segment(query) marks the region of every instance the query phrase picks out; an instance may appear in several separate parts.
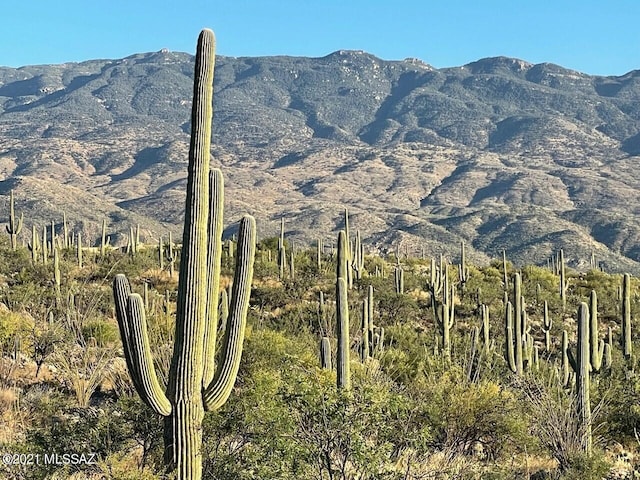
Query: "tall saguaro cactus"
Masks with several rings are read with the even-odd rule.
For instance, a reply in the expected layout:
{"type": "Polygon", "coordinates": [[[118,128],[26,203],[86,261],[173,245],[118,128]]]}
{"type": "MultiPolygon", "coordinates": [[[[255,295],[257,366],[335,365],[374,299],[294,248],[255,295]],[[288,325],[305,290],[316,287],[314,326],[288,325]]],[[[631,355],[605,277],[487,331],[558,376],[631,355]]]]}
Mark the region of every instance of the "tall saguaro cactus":
{"type": "Polygon", "coordinates": [[[458,266],[458,276],[461,289],[463,293],[466,291],[466,285],[469,279],[469,268],[466,263],[466,255],[465,242],[461,240],[461,258],[460,263],[458,266]]]}
{"type": "Polygon", "coordinates": [[[13,189],[10,192],[10,204],[9,225],[6,226],[7,233],[10,235],[11,245],[12,250],[16,250],[17,246],[17,235],[21,232],[23,224],[23,214],[21,214],[20,219],[16,221],[14,206],[14,198],[13,189]]]}
{"type": "Polygon", "coordinates": [[[214,411],[224,404],[231,392],[239,368],[252,278],[255,249],[255,219],[247,215],[241,220],[230,313],[222,343],[223,353],[219,364],[214,366],[218,312],[217,303],[220,284],[223,200],[223,180],[220,170],[210,171],[210,149],[215,38],[211,30],[203,30],[198,40],[195,71],[185,219],[177,299],[175,340],[166,393],[162,391],[153,366],[142,299],[138,294],[133,294],[125,276],[117,274],[113,286],[117,314],[127,365],[135,387],[143,400],[157,413],[165,417],[165,460],[169,471],[174,471],[179,480],[198,480],[202,478],[202,421],[205,409],[214,411]]]}
{"type": "Polygon", "coordinates": [[[516,272],[513,279],[513,305],[508,299],[505,294],[505,359],[512,372],[518,375],[522,375],[525,369],[530,368],[533,357],[533,338],[529,333],[528,321],[522,289],[520,273],[516,272]]]}
{"type": "Polygon", "coordinates": [[[348,289],[348,270],[349,272],[348,259],[347,238],[344,230],[340,230],[338,238],[337,273],[336,290],[336,306],[337,328],[336,332],[338,339],[336,360],[337,378],[337,387],[346,390],[350,389],[350,352],[349,329],[349,311],[347,291],[348,289]]]}
{"type": "Polygon", "coordinates": [[[106,253],[106,249],[109,243],[111,237],[107,237],[106,233],[107,229],[107,226],[106,219],[103,219],[102,228],[101,238],[100,251],[100,257],[104,257],[106,253]]]}
{"type": "Polygon", "coordinates": [[[566,308],[567,294],[568,282],[565,269],[565,264],[564,253],[562,249],[559,252],[558,264],[560,280],[559,283],[559,291],[563,310],[567,309],[566,308]]]}
{"type": "Polygon", "coordinates": [[[592,447],[592,429],[591,422],[590,389],[590,378],[589,373],[591,369],[590,354],[590,328],[589,323],[590,319],[589,308],[585,302],[581,302],[578,311],[578,333],[577,352],[575,357],[568,350],[569,356],[569,360],[576,375],[576,382],[577,412],[584,429],[584,435],[582,439],[582,445],[585,453],[590,454],[592,447]]]}
{"type": "Polygon", "coordinates": [[[622,331],[623,335],[622,337],[623,353],[626,358],[630,358],[632,354],[632,346],[631,323],[630,292],[631,288],[630,283],[630,274],[625,273],[623,277],[622,290],[621,294],[622,300],[622,331]]]}
{"type": "Polygon", "coordinates": [[[549,314],[548,303],[545,299],[544,303],[543,314],[542,328],[544,332],[545,336],[545,351],[549,353],[551,346],[551,330],[553,322],[549,314]]]}

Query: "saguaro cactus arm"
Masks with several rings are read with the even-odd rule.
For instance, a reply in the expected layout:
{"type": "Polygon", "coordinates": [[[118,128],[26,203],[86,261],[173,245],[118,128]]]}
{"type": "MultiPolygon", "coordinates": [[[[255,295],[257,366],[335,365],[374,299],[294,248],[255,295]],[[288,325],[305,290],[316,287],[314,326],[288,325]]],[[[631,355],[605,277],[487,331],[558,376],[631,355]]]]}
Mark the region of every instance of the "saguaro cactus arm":
{"type": "MultiPolygon", "coordinates": [[[[204,340],[204,353],[215,351],[219,316],[219,297],[222,244],[224,197],[224,181],[222,173],[219,169],[212,169],[209,175],[209,196],[208,251],[207,255],[209,263],[207,267],[208,273],[207,311],[208,315],[204,340]]],[[[203,387],[207,388],[214,378],[215,370],[215,355],[205,355],[203,377],[203,387]]]]}
{"type": "Polygon", "coordinates": [[[217,410],[225,403],[231,392],[235,382],[240,363],[249,303],[255,253],[256,237],[256,228],[254,218],[247,215],[241,220],[239,232],[238,251],[231,301],[231,308],[223,339],[224,359],[218,367],[211,383],[205,389],[203,393],[203,400],[205,408],[210,411],[217,410]]]}
{"type": "Polygon", "coordinates": [[[131,362],[138,365],[138,369],[141,391],[138,392],[143,400],[157,413],[164,416],[168,416],[171,412],[172,408],[170,403],[163,391],[158,380],[152,358],[149,340],[147,330],[147,326],[143,300],[140,295],[136,293],[129,295],[127,306],[127,314],[132,334],[130,337],[132,350],[130,352],[132,356],[131,362]]]}
{"type": "Polygon", "coordinates": [[[125,359],[135,388],[142,399],[148,405],[157,413],[163,416],[171,414],[171,405],[160,386],[153,363],[147,329],[146,320],[142,298],[137,294],[132,294],[129,283],[124,275],[120,274],[114,279],[113,288],[117,317],[124,349],[125,359]]]}

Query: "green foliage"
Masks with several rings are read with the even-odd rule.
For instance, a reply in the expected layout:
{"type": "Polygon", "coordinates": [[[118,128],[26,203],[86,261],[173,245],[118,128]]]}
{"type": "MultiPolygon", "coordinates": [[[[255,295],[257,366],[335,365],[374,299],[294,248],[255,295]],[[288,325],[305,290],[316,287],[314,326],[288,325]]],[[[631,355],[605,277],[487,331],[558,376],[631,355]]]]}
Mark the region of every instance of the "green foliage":
{"type": "Polygon", "coordinates": [[[489,459],[496,459],[508,451],[520,451],[528,442],[527,422],[523,409],[516,396],[512,392],[500,385],[490,381],[481,381],[477,383],[468,383],[461,369],[453,368],[441,375],[427,377],[417,393],[423,401],[425,417],[433,429],[434,437],[432,447],[443,450],[449,455],[470,455],[478,445],[482,445],[484,453],[489,459]]]}
{"type": "Polygon", "coordinates": [[[99,347],[113,346],[118,342],[119,336],[117,325],[113,322],[109,322],[98,319],[87,321],[82,327],[82,334],[85,339],[91,338],[95,339],[99,347]]]}
{"type": "Polygon", "coordinates": [[[9,354],[12,350],[14,346],[14,340],[16,336],[23,340],[28,338],[33,330],[34,324],[33,319],[20,314],[15,313],[8,311],[0,311],[0,354],[9,354]]]}
{"type": "MultiPolygon", "coordinates": [[[[278,237],[260,242],[261,248],[273,248],[271,263],[257,253],[243,359],[231,399],[216,413],[207,412],[204,418],[203,469],[205,478],[232,479],[326,479],[330,474],[340,479],[460,478],[509,479],[536,473],[524,466],[528,458],[559,462],[560,468],[545,467],[548,478],[603,478],[608,467],[602,450],[614,441],[631,450],[640,427],[640,387],[638,358],[623,359],[620,344],[621,301],[617,298],[621,277],[596,271],[568,272],[567,311],[587,299],[592,288],[598,292],[600,337],[605,338],[606,327],[614,327],[613,369],[591,374],[591,400],[598,418],[594,425],[594,450],[591,457],[584,456],[577,441],[580,427],[573,412],[571,392],[552,384],[538,385],[553,372],[552,362],[560,360],[559,335],[564,328],[570,332],[570,341],[575,343],[575,321],[562,314],[557,276],[542,267],[522,266],[522,287],[532,335],[539,346],[545,338],[541,323],[543,303],[548,300],[553,321],[551,353],[541,355],[540,366],[514,380],[502,356],[504,321],[502,261],[486,266],[470,266],[464,294],[459,287],[455,301],[456,323],[451,330],[451,361],[444,361],[427,289],[429,261],[411,258],[401,260],[405,275],[405,295],[394,294],[393,264],[373,255],[365,258],[365,275],[349,290],[350,350],[353,358],[358,344],[361,308],[369,284],[375,286],[374,323],[385,328],[385,346],[364,364],[351,361],[352,385],[348,394],[336,391],[336,371],[321,370],[318,352],[320,333],[317,312],[318,291],[324,292],[330,339],[335,359],[335,259],[324,256],[321,271],[317,270],[315,249],[297,251],[295,279],[278,280],[276,248],[278,237]],[[490,307],[490,350],[473,350],[469,333],[481,325],[479,302],[490,307]],[[374,276],[376,266],[388,276],[374,276]],[[547,398],[542,407],[532,399],[547,398]]],[[[114,249],[101,258],[86,254],[82,272],[77,268],[72,250],[61,255],[62,302],[55,305],[52,262],[33,264],[25,247],[11,251],[7,235],[0,237],[0,299],[9,309],[0,309],[0,342],[3,388],[11,388],[20,399],[3,413],[3,420],[18,408],[23,424],[1,448],[19,452],[41,452],[58,445],[58,451],[71,449],[74,442],[84,449],[100,449],[100,463],[84,471],[105,479],[165,479],[163,472],[163,422],[135,394],[122,356],[112,360],[120,369],[106,369],[94,394],[82,397],[91,407],[75,408],[75,386],[83,386],[85,374],[73,365],[55,371],[46,365],[61,366],[60,358],[84,358],[79,353],[88,340],[94,350],[119,348],[108,285],[115,271],[127,271],[134,280],[134,290],[142,293],[142,281],[148,281],[153,291],[171,290],[172,300],[168,316],[159,307],[147,313],[153,362],[161,387],[166,387],[174,340],[176,283],[158,270],[157,249],[141,250],[134,258],[114,249]],[[19,360],[12,359],[15,338],[21,341],[19,360]],[[33,362],[42,363],[42,372],[35,378],[33,362]],[[74,292],[75,306],[70,305],[66,293],[74,292]],[[67,386],[61,391],[45,385],[67,386]]],[[[632,278],[630,301],[633,318],[639,310],[638,281],[632,278]]],[[[50,478],[54,473],[51,468],[31,468],[24,478],[50,478]]],[[[74,469],[55,470],[56,475],[70,476],[74,469]]],[[[232,276],[234,264],[229,260],[225,274],[232,276]]],[[[509,265],[511,293],[514,269],[509,265]]]]}
{"type": "Polygon", "coordinates": [[[600,480],[607,477],[610,469],[610,465],[601,451],[595,451],[590,456],[583,453],[577,454],[571,457],[569,466],[562,474],[562,480],[600,480]]]}
{"type": "MultiPolygon", "coordinates": [[[[36,388],[27,392],[23,399],[24,406],[36,416],[31,429],[27,432],[25,443],[18,447],[28,452],[42,455],[46,454],[93,453],[97,454],[96,461],[124,448],[129,444],[130,424],[121,421],[120,417],[112,402],[105,402],[100,408],[78,409],[71,406],[66,397],[55,391],[49,391],[36,388]]],[[[34,480],[50,478],[53,473],[69,475],[75,471],[93,472],[96,465],[47,465],[43,462],[30,466],[27,477],[34,480]]]]}

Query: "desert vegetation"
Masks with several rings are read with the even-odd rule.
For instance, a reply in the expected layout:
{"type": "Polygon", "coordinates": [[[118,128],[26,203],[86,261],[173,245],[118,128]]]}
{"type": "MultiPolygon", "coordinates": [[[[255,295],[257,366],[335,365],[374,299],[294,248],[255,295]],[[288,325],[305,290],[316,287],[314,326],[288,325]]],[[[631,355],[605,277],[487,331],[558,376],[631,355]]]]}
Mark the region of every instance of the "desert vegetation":
{"type": "MultiPolygon", "coordinates": [[[[637,279],[592,269],[583,273],[564,268],[564,301],[561,295],[561,268],[527,265],[518,268],[501,258],[481,267],[456,259],[370,255],[354,234],[349,249],[345,231],[311,248],[295,247],[287,241],[285,224],[283,238],[265,238],[257,242],[252,286],[238,376],[225,404],[202,416],[202,478],[420,479],[433,478],[606,478],[610,469],[630,474],[635,468],[636,434],[640,421],[635,313],[639,308],[637,279]],[[360,248],[364,252],[360,265],[350,256],[360,248]]],[[[2,431],[2,452],[40,456],[40,463],[2,466],[4,478],[164,478],[164,423],[137,391],[125,359],[112,290],[116,272],[125,272],[147,325],[149,355],[159,391],[165,391],[170,380],[178,293],[178,273],[171,275],[168,261],[161,269],[158,243],[141,241],[135,254],[125,249],[86,250],[80,268],[75,246],[58,248],[64,233],[58,227],[47,264],[20,245],[12,249],[9,234],[0,239],[2,291],[0,316],[2,431]],[[91,463],[43,464],[44,454],[97,454],[91,463]]],[[[223,352],[237,253],[230,238],[221,251],[219,322],[216,351],[223,352]]],[[[171,245],[179,270],[181,245],[171,245]]]]}
{"type": "MultiPolygon", "coordinates": [[[[0,446],[2,479],[297,479],[336,480],[500,479],[527,478],[572,479],[635,478],[640,418],[637,316],[640,300],[636,278],[602,271],[594,256],[582,272],[567,268],[562,251],[536,265],[512,265],[507,253],[485,265],[471,265],[462,242],[454,259],[429,250],[418,255],[371,253],[345,209],[332,232],[318,232],[313,246],[294,245],[286,239],[289,226],[281,220],[279,237],[256,239],[253,218],[243,217],[237,238],[222,238],[222,172],[209,167],[212,64],[200,56],[195,65],[208,87],[195,88],[184,235],[180,244],[141,236],[132,226],[126,248],[110,246],[106,221],[99,238],[87,239],[60,212],[61,221],[24,231],[29,219],[18,214],[21,200],[12,193],[5,234],[0,239],[0,446]]],[[[210,31],[202,34],[197,55],[212,56],[210,31]]]]}

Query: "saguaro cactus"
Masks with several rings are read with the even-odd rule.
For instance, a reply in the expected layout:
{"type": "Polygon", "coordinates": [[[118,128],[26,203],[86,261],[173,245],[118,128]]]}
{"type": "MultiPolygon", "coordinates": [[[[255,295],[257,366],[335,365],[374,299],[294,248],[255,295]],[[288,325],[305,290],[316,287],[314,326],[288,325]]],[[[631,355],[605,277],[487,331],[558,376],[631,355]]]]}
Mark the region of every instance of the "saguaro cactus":
{"type": "Polygon", "coordinates": [[[14,202],[14,198],[13,189],[10,192],[10,204],[9,225],[6,226],[7,233],[10,235],[11,247],[14,251],[17,247],[17,235],[21,232],[23,224],[23,212],[20,217],[20,218],[17,222],[15,217],[14,202]]]}
{"type": "Polygon", "coordinates": [[[612,345],[605,343],[604,339],[599,339],[598,315],[597,296],[595,290],[592,290],[590,296],[589,311],[590,309],[589,334],[590,362],[593,372],[596,373],[600,372],[604,362],[604,368],[610,368],[611,353],[610,350],[612,345]]]}
{"type": "Polygon", "coordinates": [[[504,249],[502,253],[503,261],[503,288],[505,292],[508,291],[509,286],[508,283],[507,263],[506,256],[506,252],[504,249]]]}
{"type": "Polygon", "coordinates": [[[173,233],[169,232],[169,238],[167,246],[166,255],[166,259],[168,263],[169,267],[169,272],[170,278],[174,278],[175,268],[176,252],[175,254],[172,238],[172,234],[173,233]]]}
{"type": "Polygon", "coordinates": [[[81,232],[78,232],[77,237],[77,253],[76,251],[77,256],[77,260],[79,268],[83,268],[83,256],[82,243],[82,239],[81,232]]]}
{"type": "Polygon", "coordinates": [[[549,314],[548,303],[545,299],[544,303],[543,316],[542,328],[544,332],[545,336],[545,351],[548,352],[550,351],[551,343],[551,338],[550,334],[552,326],[552,320],[549,314]]]}
{"type": "Polygon", "coordinates": [[[59,252],[57,248],[54,248],[54,259],[53,263],[54,275],[54,280],[56,299],[56,304],[59,305],[61,296],[61,274],[59,264],[59,252]]]}
{"type": "Polygon", "coordinates": [[[395,291],[397,295],[404,295],[404,271],[399,263],[394,270],[394,279],[395,291]]]}
{"type": "Polygon", "coordinates": [[[336,305],[337,327],[336,331],[338,339],[336,364],[337,372],[337,388],[347,390],[350,388],[350,352],[349,329],[349,310],[347,293],[348,287],[348,271],[347,242],[344,230],[340,230],[338,238],[337,273],[336,290],[336,305]]]}
{"type": "Polygon", "coordinates": [[[565,265],[564,253],[562,248],[559,253],[558,263],[560,280],[559,283],[559,290],[563,311],[566,307],[567,295],[568,281],[566,276],[565,265]]]}
{"type": "Polygon", "coordinates": [[[40,249],[39,239],[35,224],[32,227],[32,240],[28,244],[28,248],[31,252],[32,256],[32,262],[35,264],[38,260],[38,256],[40,249]]]}
{"type": "Polygon", "coordinates": [[[348,210],[349,209],[345,208],[344,213],[344,230],[346,239],[345,242],[346,253],[345,254],[348,267],[347,270],[347,285],[350,290],[353,286],[353,271],[350,267],[352,263],[353,257],[353,252],[351,248],[351,241],[349,225],[349,217],[348,210]]]}
{"type": "Polygon", "coordinates": [[[481,314],[482,322],[481,331],[483,340],[484,352],[485,354],[489,354],[491,348],[490,333],[490,313],[489,306],[482,304],[480,308],[481,308],[481,314]]]}
{"type": "Polygon", "coordinates": [[[46,226],[44,226],[42,232],[42,254],[43,264],[46,265],[48,260],[48,252],[47,241],[46,226]]]}
{"type": "Polygon", "coordinates": [[[284,240],[284,218],[281,219],[280,235],[278,245],[278,256],[279,278],[281,281],[285,279],[286,263],[287,265],[286,250],[284,240]]]}
{"type": "Polygon", "coordinates": [[[577,412],[582,422],[584,433],[582,444],[585,453],[590,454],[592,446],[591,412],[590,401],[590,379],[589,374],[591,367],[590,359],[589,320],[589,308],[587,304],[583,302],[579,305],[578,314],[578,333],[577,354],[574,358],[569,349],[569,360],[576,375],[577,412]]]}
{"type": "Polygon", "coordinates": [[[63,248],[67,249],[72,247],[70,239],[66,215],[66,214],[67,213],[63,212],[63,248]]]}
{"type": "Polygon", "coordinates": [[[106,249],[110,242],[110,237],[107,237],[106,233],[107,229],[107,226],[106,219],[103,219],[102,228],[101,238],[100,251],[100,257],[104,257],[106,253],[106,249]]]}
{"type": "Polygon", "coordinates": [[[451,355],[451,347],[450,332],[455,320],[455,308],[454,304],[455,290],[455,286],[449,281],[448,271],[445,265],[444,270],[441,292],[441,299],[435,292],[435,290],[431,289],[431,303],[434,315],[434,319],[440,332],[442,341],[442,352],[446,359],[450,361],[451,355]]]}
{"type": "Polygon", "coordinates": [[[514,275],[514,294],[513,303],[509,302],[507,304],[505,314],[505,339],[507,347],[506,354],[506,358],[512,371],[521,376],[523,372],[523,343],[524,339],[521,319],[522,315],[521,308],[521,283],[520,274],[516,272],[514,275]],[[515,360],[515,363],[510,360],[515,360]]]}
{"type": "Polygon", "coordinates": [[[625,273],[623,277],[622,292],[621,294],[622,298],[622,328],[623,338],[622,336],[623,352],[625,357],[630,358],[632,354],[632,343],[631,326],[630,289],[631,291],[630,282],[630,274],[625,273]]]}
{"type": "Polygon", "coordinates": [[[513,279],[513,304],[505,298],[505,358],[511,370],[518,375],[522,375],[525,369],[529,369],[532,363],[534,350],[533,345],[533,337],[529,334],[528,317],[526,311],[524,298],[521,293],[521,278],[520,273],[516,272],[513,279]]]}
{"type": "Polygon", "coordinates": [[[128,368],[137,391],[145,402],[158,414],[165,416],[165,459],[169,471],[175,471],[177,479],[199,480],[202,476],[202,420],[205,409],[215,411],[226,401],[234,385],[241,357],[255,253],[255,219],[247,215],[240,222],[238,252],[229,319],[222,344],[223,354],[219,365],[214,365],[216,337],[222,239],[223,180],[220,170],[210,171],[210,149],[215,38],[211,30],[203,30],[198,40],[195,72],[185,218],[176,311],[175,343],[166,393],[162,391],[153,367],[141,296],[132,293],[129,284],[124,275],[117,275],[113,286],[118,321],[128,368]]]}
{"type": "Polygon", "coordinates": [[[332,370],[331,346],[329,337],[322,337],[320,344],[320,360],[322,368],[328,370],[332,370]]]}
{"type": "Polygon", "coordinates": [[[461,290],[464,293],[466,289],[466,285],[469,279],[469,268],[466,263],[466,255],[465,242],[461,240],[461,260],[458,266],[458,276],[460,284],[461,290]]]}

